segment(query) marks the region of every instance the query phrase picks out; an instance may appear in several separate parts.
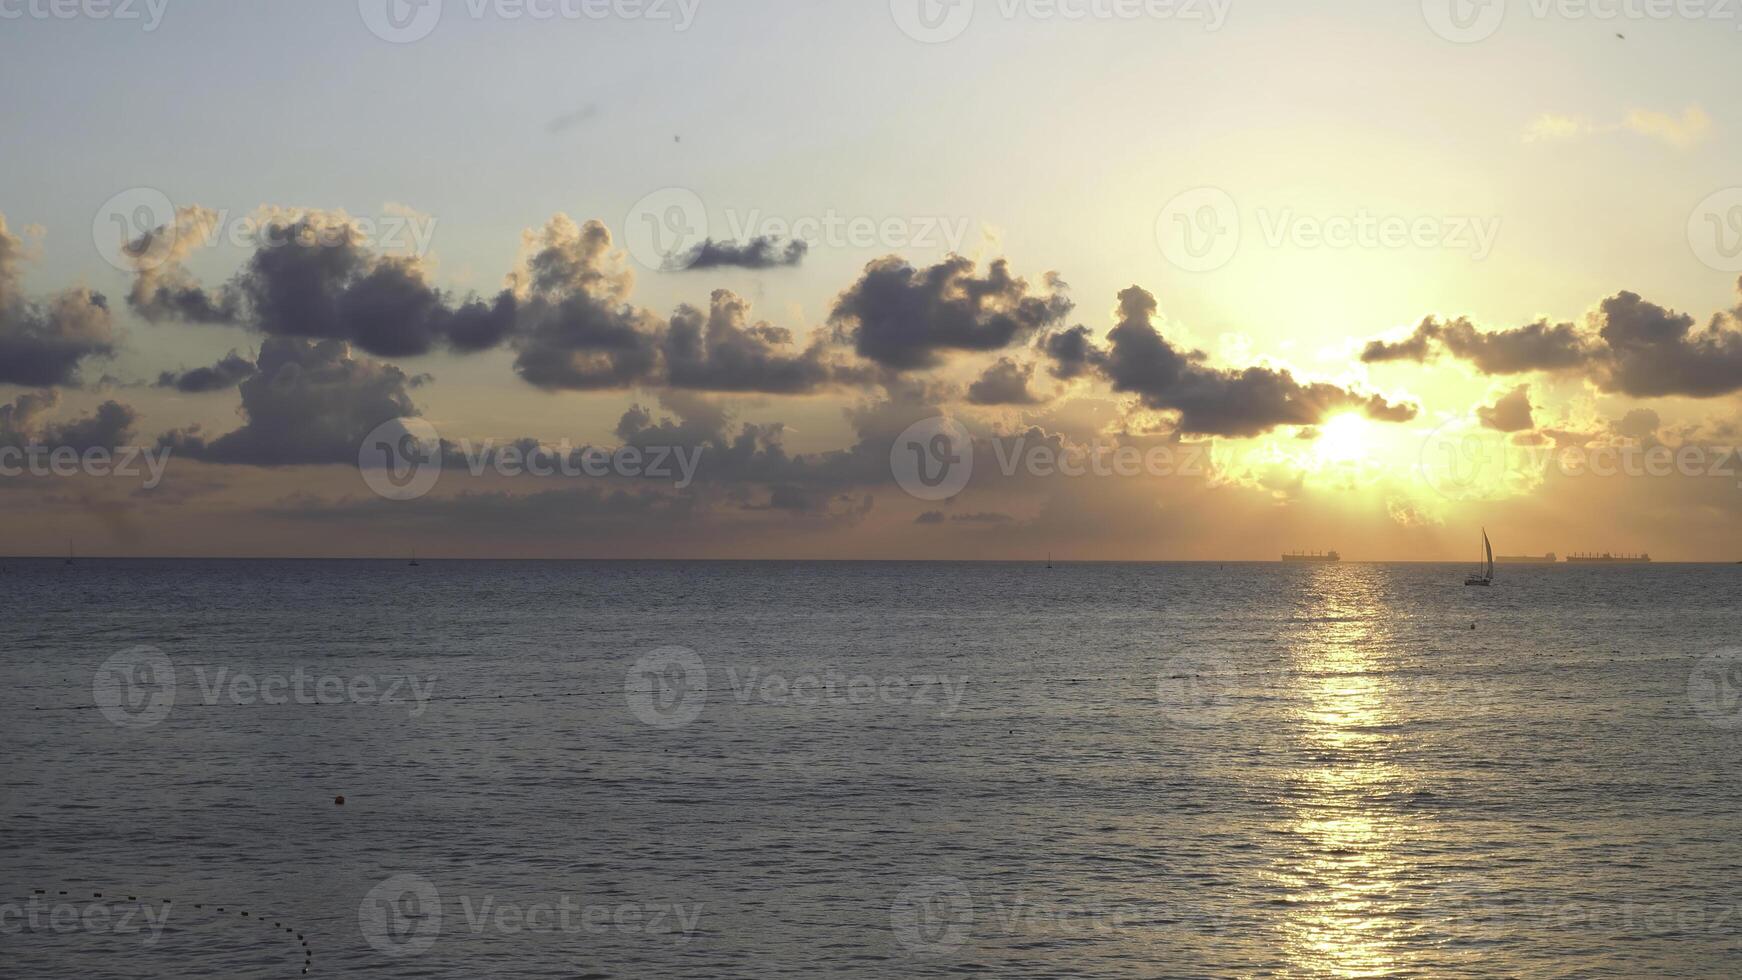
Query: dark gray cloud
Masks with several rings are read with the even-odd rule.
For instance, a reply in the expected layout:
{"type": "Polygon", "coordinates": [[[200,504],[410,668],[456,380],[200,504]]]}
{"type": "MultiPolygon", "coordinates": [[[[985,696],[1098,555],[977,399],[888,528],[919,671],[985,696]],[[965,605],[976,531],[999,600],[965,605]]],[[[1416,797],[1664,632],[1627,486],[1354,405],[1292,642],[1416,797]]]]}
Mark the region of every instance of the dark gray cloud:
{"type": "Polygon", "coordinates": [[[820,342],[801,352],[791,352],[792,332],[763,322],[750,323],[750,303],[728,290],[714,291],[707,314],[686,305],[674,314],[659,342],[665,365],[665,382],[675,388],[723,392],[808,393],[830,382],[835,373],[825,346],[820,342]]]}
{"type": "Polygon", "coordinates": [[[557,215],[538,233],[519,282],[524,298],[520,304],[520,322],[515,341],[518,351],[515,370],[529,383],[551,390],[589,390],[627,388],[650,379],[658,363],[656,336],[661,326],[656,316],[627,303],[635,279],[612,249],[611,235],[602,223],[593,220],[578,228],[567,216],[557,215]]]}
{"type": "Polygon", "coordinates": [[[246,300],[254,327],[272,336],[349,341],[365,352],[379,356],[402,357],[426,354],[444,340],[453,315],[440,291],[428,284],[418,263],[410,258],[381,256],[369,250],[356,226],[321,215],[308,215],[268,228],[269,243],[258,249],[234,284],[246,300]]]}
{"type": "Polygon", "coordinates": [[[1501,398],[1492,406],[1482,406],[1477,409],[1478,418],[1485,427],[1507,433],[1526,431],[1534,428],[1533,407],[1530,401],[1528,385],[1520,385],[1501,398]]]}
{"type": "Polygon", "coordinates": [[[919,515],[913,523],[921,525],[941,525],[947,523],[994,526],[1015,523],[1017,519],[1011,515],[1000,512],[979,512],[948,515],[942,511],[928,511],[919,515]]]}
{"type": "Polygon", "coordinates": [[[769,236],[761,236],[742,243],[705,240],[686,252],[671,258],[667,264],[668,271],[694,271],[730,267],[757,270],[800,266],[809,251],[809,244],[802,240],[785,241],[769,236]]]}
{"type": "Polygon", "coordinates": [[[1356,410],[1382,421],[1406,421],[1416,416],[1415,406],[1392,404],[1377,394],[1367,395],[1327,383],[1299,383],[1289,371],[1254,366],[1239,371],[1210,368],[1202,351],[1180,352],[1159,334],[1152,321],[1158,309],[1153,295],[1135,285],[1120,293],[1120,321],[1109,334],[1111,346],[1102,369],[1115,391],[1137,394],[1147,408],[1178,412],[1181,433],[1242,437],[1259,435],[1281,425],[1315,425],[1337,411],[1356,410]]]}
{"type": "Polygon", "coordinates": [[[9,404],[0,403],[0,445],[20,448],[32,446],[69,447],[81,453],[94,448],[110,449],[129,444],[138,414],[130,407],[111,400],[100,405],[94,413],[58,424],[50,423],[47,418],[60,404],[60,394],[53,390],[24,393],[9,404]]]}
{"type": "Polygon", "coordinates": [[[1059,281],[1049,275],[1046,292],[1032,293],[1026,280],[1012,275],[1005,260],[994,261],[984,277],[976,277],[974,261],[954,254],[942,262],[921,271],[895,255],[869,263],[860,279],[838,297],[831,316],[838,340],[852,344],[860,355],[895,371],[934,366],[946,351],[997,351],[1060,322],[1073,308],[1059,281]]]}
{"type": "Polygon", "coordinates": [[[1372,363],[1394,360],[1427,361],[1440,351],[1473,364],[1482,374],[1499,375],[1533,372],[1580,371],[1603,391],[1643,398],[1677,396],[1700,398],[1718,397],[1742,390],[1742,310],[1715,314],[1704,328],[1699,328],[1694,318],[1645,300],[1625,290],[1602,301],[1590,315],[1585,330],[1568,323],[1550,325],[1545,321],[1510,330],[1482,332],[1463,318],[1443,324],[1430,318],[1419,325],[1409,338],[1397,343],[1374,341],[1365,349],[1362,360],[1372,363]]]}
{"type": "Polygon", "coordinates": [[[149,322],[178,321],[205,324],[234,324],[241,320],[241,296],[232,285],[210,292],[199,284],[183,264],[193,250],[207,242],[215,232],[219,218],[216,212],[196,206],[179,207],[171,223],[148,232],[126,245],[122,252],[135,266],[135,279],[128,296],[129,307],[149,322]]]}
{"type": "Polygon", "coordinates": [[[592,103],[588,103],[574,110],[555,117],[548,122],[546,128],[548,133],[557,134],[580,125],[597,117],[599,113],[598,105],[592,103]]]}
{"type": "Polygon", "coordinates": [[[985,406],[1032,405],[1042,403],[1044,399],[1034,394],[1029,387],[1034,371],[1033,365],[1019,363],[1009,358],[1001,358],[991,366],[968,388],[968,401],[973,404],[985,406]]]}
{"type": "Polygon", "coordinates": [[[802,350],[794,348],[792,331],[751,318],[750,303],[728,290],[715,290],[706,313],[688,305],[680,306],[668,320],[630,304],[634,278],[613,250],[610,232],[596,220],[579,227],[558,215],[535,237],[535,247],[518,279],[517,372],[530,383],[553,390],[621,389],[640,386],[729,393],[806,394],[831,385],[864,383],[869,372],[839,363],[823,338],[802,350]]]}
{"type": "Polygon", "coordinates": [[[257,373],[241,383],[241,411],[246,421],[241,428],[208,441],[197,429],[171,433],[159,440],[187,457],[210,462],[270,466],[313,464],[356,464],[359,447],[370,430],[391,419],[418,415],[408,391],[422,381],[391,365],[353,357],[348,343],[275,337],[262,342],[257,373]]]}
{"type": "Polygon", "coordinates": [[[954,523],[989,525],[1001,525],[1014,523],[1016,519],[1012,515],[1000,512],[974,512],[954,515],[949,519],[954,523]]]}
{"type": "Polygon", "coordinates": [[[1485,333],[1463,318],[1443,323],[1428,317],[1404,341],[1393,343],[1375,341],[1368,344],[1361,355],[1364,363],[1376,363],[1404,360],[1420,363],[1431,359],[1436,349],[1442,349],[1457,358],[1471,362],[1484,374],[1504,375],[1538,371],[1558,371],[1578,368],[1589,356],[1585,341],[1571,323],[1551,324],[1541,321],[1517,329],[1485,333]]]}
{"type": "Polygon", "coordinates": [[[25,252],[23,240],[7,231],[4,215],[0,215],[0,383],[32,387],[67,386],[80,384],[80,365],[87,359],[108,357],[114,353],[117,338],[106,300],[101,294],[79,289],[66,290],[42,302],[26,299],[21,288],[21,267],[25,252]]]}
{"type": "Polygon", "coordinates": [[[1736,314],[1719,314],[1702,330],[1697,330],[1693,317],[1653,304],[1628,291],[1602,301],[1595,318],[1603,347],[1597,357],[1598,383],[1604,390],[1644,398],[1681,395],[1696,398],[1718,397],[1742,390],[1742,326],[1736,314]]]}
{"type": "Polygon", "coordinates": [[[1643,440],[1655,437],[1661,426],[1661,417],[1654,411],[1642,408],[1630,410],[1621,419],[1612,421],[1610,428],[1616,434],[1624,437],[1643,440]]]}
{"type": "Polygon", "coordinates": [[[235,387],[256,373],[256,364],[232,350],[226,356],[213,365],[180,372],[162,372],[156,386],[174,388],[185,393],[204,393],[220,391],[235,387]]]}
{"type": "Polygon", "coordinates": [[[273,336],[345,341],[376,356],[403,357],[422,355],[444,345],[463,352],[483,350],[503,344],[515,327],[515,299],[506,293],[489,302],[473,296],[457,303],[428,283],[422,266],[416,258],[378,254],[369,247],[361,230],[344,216],[311,211],[268,219],[260,232],[261,244],[233,280],[215,292],[196,284],[180,262],[208,233],[215,216],[202,208],[183,208],[172,225],[147,234],[128,246],[137,266],[129,303],[146,320],[240,324],[273,336]]]}
{"type": "Polygon", "coordinates": [[[1071,380],[1100,368],[1105,363],[1106,353],[1093,343],[1090,330],[1087,326],[1079,325],[1066,330],[1048,335],[1041,343],[1042,352],[1053,362],[1051,373],[1060,380],[1071,380]]]}

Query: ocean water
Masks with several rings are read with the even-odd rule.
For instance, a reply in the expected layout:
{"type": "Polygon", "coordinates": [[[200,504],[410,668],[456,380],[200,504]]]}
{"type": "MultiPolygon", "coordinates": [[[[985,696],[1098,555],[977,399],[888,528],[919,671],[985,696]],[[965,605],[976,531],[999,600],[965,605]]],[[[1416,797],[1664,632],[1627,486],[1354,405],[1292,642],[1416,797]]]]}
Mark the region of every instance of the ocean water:
{"type": "Polygon", "coordinates": [[[1502,567],[1494,589],[1463,588],[1464,568],[1446,565],[690,563],[35,561],[0,561],[8,625],[0,667],[0,977],[679,977],[1734,976],[1742,941],[1742,566],[1502,567]]]}

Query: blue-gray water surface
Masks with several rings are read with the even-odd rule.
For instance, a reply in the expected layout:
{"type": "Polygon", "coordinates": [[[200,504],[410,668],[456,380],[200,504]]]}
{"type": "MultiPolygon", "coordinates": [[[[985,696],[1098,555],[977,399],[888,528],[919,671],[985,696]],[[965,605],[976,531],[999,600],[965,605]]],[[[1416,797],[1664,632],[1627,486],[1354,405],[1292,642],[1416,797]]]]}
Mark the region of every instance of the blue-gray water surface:
{"type": "Polygon", "coordinates": [[[1733,976],[1742,946],[1742,622],[1740,566],[1503,566],[1493,589],[1463,587],[1463,567],[1428,565],[423,562],[3,560],[0,569],[8,621],[0,664],[0,977],[713,977],[1733,976]]]}

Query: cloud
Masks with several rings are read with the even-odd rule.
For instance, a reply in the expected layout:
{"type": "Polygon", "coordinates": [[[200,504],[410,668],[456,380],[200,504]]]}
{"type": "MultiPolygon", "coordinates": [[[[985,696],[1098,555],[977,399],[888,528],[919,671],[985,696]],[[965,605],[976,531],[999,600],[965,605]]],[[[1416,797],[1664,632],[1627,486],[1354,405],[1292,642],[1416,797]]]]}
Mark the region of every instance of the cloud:
{"type": "Polygon", "coordinates": [[[256,373],[256,365],[233,350],[214,365],[181,372],[162,372],[156,386],[176,389],[184,393],[204,393],[225,390],[236,386],[256,373]]]}
{"type": "Polygon", "coordinates": [[[588,103],[576,109],[553,118],[545,125],[548,133],[557,134],[580,125],[597,117],[599,110],[596,104],[588,103]]]}
{"type": "Polygon", "coordinates": [[[1096,347],[1087,326],[1079,325],[1068,330],[1048,335],[1041,343],[1042,352],[1053,362],[1051,373],[1060,380],[1071,380],[1102,366],[1105,361],[1105,352],[1096,347]]]}
{"type": "Polygon", "coordinates": [[[69,447],[80,453],[93,448],[113,449],[129,443],[138,415],[131,407],[111,400],[100,405],[94,413],[60,424],[50,424],[46,419],[60,404],[59,393],[53,390],[24,393],[9,404],[0,403],[0,446],[23,448],[34,446],[69,447]]]}
{"type": "Polygon", "coordinates": [[[1653,410],[1640,408],[1631,410],[1622,418],[1611,423],[1611,431],[1620,436],[1639,440],[1643,440],[1654,437],[1661,426],[1661,417],[1653,410]]]}
{"type": "Polygon", "coordinates": [[[1634,109],[1627,114],[1624,126],[1634,133],[1656,138],[1679,149],[1687,149],[1702,142],[1709,136],[1711,129],[1711,119],[1704,110],[1697,106],[1689,106],[1679,117],[1649,110],[1634,109]]]}
{"type": "Polygon", "coordinates": [[[271,212],[260,229],[261,243],[235,278],[215,293],[197,285],[180,262],[209,233],[217,218],[204,208],[180,208],[173,225],[149,233],[127,246],[137,265],[129,303],[146,320],[239,324],[272,336],[344,341],[376,356],[403,357],[423,355],[443,345],[462,352],[490,349],[505,341],[515,326],[513,296],[503,295],[489,303],[474,296],[456,304],[429,283],[418,258],[375,253],[358,225],[342,212],[284,209],[271,212]]]}
{"type": "Polygon", "coordinates": [[[1035,368],[1030,364],[1020,364],[1009,358],[1001,358],[988,368],[968,389],[968,402],[980,406],[1033,405],[1045,401],[1030,391],[1029,387],[1035,368]]]}
{"type": "Polygon", "coordinates": [[[1289,371],[1258,367],[1230,371],[1209,367],[1202,351],[1181,352],[1163,338],[1152,323],[1158,308],[1153,295],[1135,285],[1120,293],[1119,322],[1109,334],[1111,344],[1102,369],[1116,391],[1136,394],[1147,408],[1178,412],[1180,432],[1238,437],[1261,435],[1280,425],[1311,425],[1340,410],[1355,409],[1382,421],[1407,421],[1417,414],[1413,406],[1392,404],[1379,395],[1365,395],[1329,383],[1298,383],[1289,371]]]}
{"type": "Polygon", "coordinates": [[[1557,142],[1626,132],[1660,141],[1677,149],[1689,149],[1703,142],[1710,136],[1712,125],[1711,117],[1699,106],[1690,106],[1678,115],[1643,109],[1630,109],[1619,123],[1595,123],[1586,118],[1557,114],[1545,114],[1532,121],[1525,134],[1525,142],[1557,142]]]}
{"type": "Polygon", "coordinates": [[[1026,280],[1012,275],[1005,259],[993,262],[984,277],[975,277],[976,263],[956,254],[922,271],[895,255],[868,263],[860,279],[838,297],[831,316],[839,341],[852,344],[860,355],[884,367],[898,371],[935,366],[946,351],[996,351],[1060,321],[1073,307],[1056,277],[1048,276],[1046,293],[1032,293],[1026,280]]]}
{"type": "Polygon", "coordinates": [[[641,386],[738,393],[805,394],[833,384],[856,384],[867,380],[868,373],[837,363],[822,339],[802,350],[794,349],[792,331],[760,321],[752,323],[749,302],[726,289],[713,292],[707,313],[683,304],[667,320],[629,303],[635,280],[604,225],[594,220],[579,226],[560,214],[528,238],[530,254],[516,280],[518,372],[526,381],[551,390],[620,389],[641,386]]]}
{"type": "Polygon", "coordinates": [[[1373,341],[1366,346],[1361,357],[1363,363],[1380,363],[1402,360],[1420,363],[1431,359],[1437,349],[1443,349],[1455,357],[1470,361],[1484,374],[1513,374],[1534,371],[1557,371],[1577,368],[1589,358],[1586,341],[1571,323],[1552,324],[1542,321],[1512,330],[1484,333],[1463,318],[1443,323],[1431,317],[1422,321],[1408,338],[1398,342],[1373,341]]]}
{"type": "Polygon", "coordinates": [[[1742,336],[1735,313],[1715,316],[1704,330],[1695,331],[1694,318],[1646,301],[1632,292],[1623,292],[1603,301],[1593,319],[1603,346],[1597,358],[1598,382],[1604,390],[1639,397],[1682,395],[1698,398],[1715,397],[1742,390],[1742,336]]]}
{"type": "Polygon", "coordinates": [[[952,522],[968,524],[995,525],[1014,523],[1016,519],[1011,515],[1000,512],[976,512],[953,515],[950,519],[952,522]]]}
{"type": "Polygon", "coordinates": [[[128,305],[146,320],[154,322],[178,320],[191,323],[228,324],[239,322],[241,297],[234,288],[225,287],[213,294],[200,286],[183,264],[188,255],[211,238],[217,228],[219,219],[216,211],[196,206],[178,208],[171,223],[147,233],[126,245],[122,254],[135,266],[135,279],[128,296],[128,305]]]}
{"type": "Polygon", "coordinates": [[[273,221],[264,233],[270,243],[258,249],[234,285],[246,298],[254,327],[270,335],[345,341],[375,356],[402,357],[426,354],[454,333],[468,337],[467,350],[492,346],[512,323],[499,324],[500,332],[489,331],[489,308],[478,302],[469,303],[457,313],[449,307],[440,291],[429,285],[416,258],[378,255],[366,245],[362,232],[345,216],[321,212],[305,212],[293,218],[273,221]]]}
{"type": "Polygon", "coordinates": [[[256,374],[241,383],[241,411],[246,420],[243,427],[209,441],[196,429],[173,432],[159,440],[183,456],[215,463],[276,466],[315,464],[356,464],[363,438],[377,426],[392,419],[418,415],[408,390],[422,381],[389,364],[353,357],[350,346],[342,341],[273,337],[262,343],[256,374]]]}
{"type": "Polygon", "coordinates": [[[830,382],[837,370],[828,357],[828,349],[820,341],[801,352],[791,353],[792,332],[763,322],[750,323],[750,303],[729,290],[715,290],[707,313],[682,305],[672,317],[658,343],[665,367],[664,382],[674,388],[726,392],[754,392],[796,394],[811,392],[830,382]]]}
{"type": "Polygon", "coordinates": [[[742,243],[706,240],[684,253],[668,260],[667,271],[694,271],[731,267],[757,270],[784,267],[797,267],[802,263],[809,250],[809,244],[802,240],[791,240],[782,245],[779,239],[768,236],[761,236],[742,243]]]}
{"type": "Polygon", "coordinates": [[[31,301],[22,294],[20,266],[25,254],[24,241],[7,230],[4,215],[0,215],[0,383],[32,387],[67,386],[80,384],[80,366],[86,359],[112,357],[118,341],[106,300],[100,294],[80,289],[65,290],[43,302],[31,301]]]}
{"type": "Polygon", "coordinates": [[[1528,385],[1520,385],[1501,398],[1492,406],[1478,407],[1477,416],[1485,427],[1507,433],[1530,430],[1534,428],[1528,385]]]}
{"type": "Polygon", "coordinates": [[[515,343],[519,351],[515,366],[522,379],[540,387],[556,390],[591,390],[629,387],[649,379],[657,363],[656,332],[661,328],[656,315],[627,304],[635,282],[620,253],[613,251],[611,233],[597,220],[578,226],[565,215],[558,214],[537,232],[528,232],[527,241],[531,252],[517,281],[521,321],[515,343]]]}
{"type": "Polygon", "coordinates": [[[1444,324],[1429,318],[1402,342],[1369,342],[1361,358],[1367,364],[1398,360],[1425,362],[1441,351],[1469,362],[1484,374],[1503,375],[1530,372],[1581,372],[1602,391],[1640,398],[1679,396],[1709,399],[1742,390],[1742,313],[1732,311],[1715,314],[1704,328],[1698,328],[1693,317],[1644,300],[1637,294],[1625,290],[1602,301],[1587,317],[1583,329],[1567,322],[1551,326],[1545,321],[1515,329],[1484,333],[1463,319],[1444,324]]]}

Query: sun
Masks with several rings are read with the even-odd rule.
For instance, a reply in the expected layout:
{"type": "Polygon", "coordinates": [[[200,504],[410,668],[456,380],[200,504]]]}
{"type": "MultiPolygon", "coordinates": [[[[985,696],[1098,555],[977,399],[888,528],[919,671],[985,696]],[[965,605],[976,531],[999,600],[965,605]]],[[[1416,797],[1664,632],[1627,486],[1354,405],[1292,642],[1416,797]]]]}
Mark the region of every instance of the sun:
{"type": "Polygon", "coordinates": [[[1319,436],[1314,445],[1314,453],[1320,464],[1347,464],[1359,461],[1367,457],[1372,448],[1375,436],[1374,427],[1363,417],[1357,414],[1343,414],[1330,419],[1320,427],[1319,436]]]}

